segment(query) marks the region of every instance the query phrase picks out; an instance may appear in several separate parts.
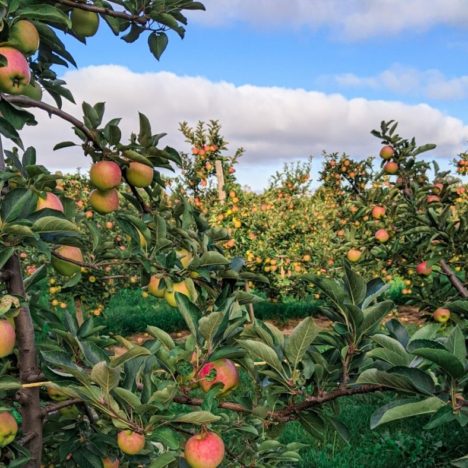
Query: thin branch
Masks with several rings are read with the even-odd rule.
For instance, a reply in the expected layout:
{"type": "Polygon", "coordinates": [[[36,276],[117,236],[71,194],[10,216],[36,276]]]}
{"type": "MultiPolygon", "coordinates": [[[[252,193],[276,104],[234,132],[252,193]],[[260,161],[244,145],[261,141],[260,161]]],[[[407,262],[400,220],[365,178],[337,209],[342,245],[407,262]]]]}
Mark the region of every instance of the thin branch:
{"type": "Polygon", "coordinates": [[[84,3],[80,3],[70,0],[57,0],[53,3],[58,3],[63,5],[80,9],[112,17],[126,20],[137,23],[141,25],[145,25],[150,19],[150,17],[146,15],[141,16],[137,15],[133,15],[123,12],[119,11],[115,11],[109,8],[101,7],[89,4],[84,3]]]}
{"type": "Polygon", "coordinates": [[[77,404],[84,404],[84,403],[81,399],[75,398],[77,399],[72,399],[49,405],[42,408],[42,414],[44,417],[51,413],[59,411],[61,409],[77,404]]]}
{"type": "Polygon", "coordinates": [[[449,279],[452,284],[455,288],[460,294],[463,298],[468,298],[468,291],[464,285],[446,262],[445,260],[440,260],[440,265],[443,272],[449,279]]]}

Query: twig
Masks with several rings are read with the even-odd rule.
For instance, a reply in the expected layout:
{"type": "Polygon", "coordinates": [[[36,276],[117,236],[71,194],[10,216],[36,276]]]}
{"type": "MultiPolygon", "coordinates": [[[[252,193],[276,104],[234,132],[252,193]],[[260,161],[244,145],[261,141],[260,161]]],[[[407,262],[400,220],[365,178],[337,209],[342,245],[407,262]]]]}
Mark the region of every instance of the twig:
{"type": "Polygon", "coordinates": [[[445,260],[440,260],[440,265],[443,272],[449,279],[452,284],[455,288],[460,294],[463,298],[468,298],[468,291],[463,284],[450,267],[446,262],[445,260]]]}
{"type": "Polygon", "coordinates": [[[49,405],[42,408],[42,414],[44,417],[51,413],[59,411],[61,409],[77,404],[84,404],[84,403],[81,399],[77,398],[76,399],[72,399],[49,405]]]}

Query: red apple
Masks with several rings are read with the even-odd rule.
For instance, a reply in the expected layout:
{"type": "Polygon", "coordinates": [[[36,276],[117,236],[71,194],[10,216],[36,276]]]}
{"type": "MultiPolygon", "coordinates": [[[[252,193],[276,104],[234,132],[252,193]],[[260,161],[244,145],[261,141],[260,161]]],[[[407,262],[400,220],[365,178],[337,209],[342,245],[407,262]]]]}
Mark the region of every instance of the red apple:
{"type": "Polygon", "coordinates": [[[11,323],[3,318],[0,322],[0,358],[4,358],[12,353],[15,346],[16,339],[16,335],[15,330],[11,323]]]}
{"type": "Polygon", "coordinates": [[[360,250],[356,249],[350,249],[347,253],[347,257],[350,262],[358,262],[361,257],[362,253],[360,250]]]}
{"type": "MultiPolygon", "coordinates": [[[[79,272],[80,272],[81,266],[75,263],[69,262],[60,258],[53,256],[52,259],[52,265],[56,271],[65,276],[71,276],[79,272]]],[[[55,252],[61,256],[79,263],[83,263],[83,256],[81,251],[78,247],[63,245],[56,249],[55,252]]]]}
{"type": "Polygon", "coordinates": [[[19,20],[13,24],[10,30],[8,40],[8,44],[27,56],[32,55],[38,50],[40,41],[39,33],[33,23],[27,20],[19,20]]]}
{"type": "Polygon", "coordinates": [[[120,168],[118,164],[112,161],[99,161],[91,166],[90,173],[90,180],[94,187],[102,191],[108,190],[116,187],[120,185],[122,173],[120,168]]]}
{"type": "Polygon", "coordinates": [[[389,240],[389,236],[388,232],[384,229],[379,229],[375,234],[375,239],[381,243],[384,243],[388,241],[389,240]]]}
{"type": "Polygon", "coordinates": [[[442,323],[446,323],[450,318],[451,313],[449,309],[441,307],[439,307],[434,311],[433,316],[434,320],[437,322],[442,323]]]}
{"type": "Polygon", "coordinates": [[[212,386],[220,382],[224,385],[219,395],[223,395],[235,388],[236,388],[239,383],[239,373],[233,361],[224,358],[211,362],[205,363],[201,368],[198,374],[200,385],[203,391],[208,392],[212,386]],[[208,377],[213,370],[217,372],[213,379],[209,379],[208,377]]]}
{"type": "Polygon", "coordinates": [[[382,218],[385,214],[386,210],[385,211],[385,207],[381,206],[374,206],[372,210],[372,216],[374,219],[378,219],[382,218]]]}
{"type": "Polygon", "coordinates": [[[101,191],[96,189],[91,192],[90,196],[89,201],[91,205],[94,210],[101,214],[107,214],[113,212],[117,210],[119,206],[119,200],[118,191],[115,189],[105,191],[101,191]]]}
{"type": "Polygon", "coordinates": [[[440,201],[440,197],[437,195],[427,195],[427,197],[426,199],[428,204],[435,203],[441,202],[440,201]]]}
{"type": "Polygon", "coordinates": [[[389,145],[385,145],[387,146],[383,146],[380,151],[380,157],[385,160],[389,160],[390,159],[394,156],[395,152],[393,147],[389,145]]]}
{"type": "Polygon", "coordinates": [[[399,168],[399,166],[396,162],[392,161],[388,161],[383,167],[385,173],[392,175],[397,173],[399,168]]]}
{"type": "Polygon", "coordinates": [[[148,186],[152,183],[153,177],[153,168],[145,164],[134,161],[130,163],[126,173],[128,183],[135,187],[143,188],[148,186]]]}
{"type": "Polygon", "coordinates": [[[221,464],[224,458],[225,451],[224,442],[216,433],[210,432],[202,432],[189,438],[185,444],[184,453],[185,459],[191,468],[216,468],[221,464]]]}
{"type": "Polygon", "coordinates": [[[107,457],[102,460],[103,468],[119,468],[120,463],[118,459],[116,458],[114,459],[107,457]]]}
{"type": "Polygon", "coordinates": [[[64,208],[62,203],[59,197],[53,193],[47,192],[45,198],[39,197],[37,204],[36,210],[38,211],[47,208],[62,212],[64,212],[64,208]]]}
{"type": "Polygon", "coordinates": [[[6,65],[0,67],[0,92],[3,92],[11,94],[22,94],[29,83],[31,78],[31,75],[28,62],[22,53],[11,47],[0,47],[0,55],[4,57],[7,61],[6,65]]]}
{"type": "Polygon", "coordinates": [[[18,426],[16,421],[14,417],[8,412],[4,411],[5,412],[0,412],[0,448],[4,447],[11,443],[15,438],[18,430],[18,426]]]}
{"type": "Polygon", "coordinates": [[[424,276],[429,276],[432,272],[432,267],[429,265],[428,265],[427,261],[424,261],[422,262],[416,266],[416,271],[419,275],[424,276]]]}
{"type": "Polygon", "coordinates": [[[134,432],[130,430],[124,430],[119,432],[117,438],[118,445],[121,451],[126,454],[131,455],[135,455],[141,452],[145,445],[145,439],[144,435],[134,432]]]}
{"type": "Polygon", "coordinates": [[[441,183],[435,183],[432,188],[432,192],[437,195],[441,193],[444,187],[445,186],[441,183]]]}

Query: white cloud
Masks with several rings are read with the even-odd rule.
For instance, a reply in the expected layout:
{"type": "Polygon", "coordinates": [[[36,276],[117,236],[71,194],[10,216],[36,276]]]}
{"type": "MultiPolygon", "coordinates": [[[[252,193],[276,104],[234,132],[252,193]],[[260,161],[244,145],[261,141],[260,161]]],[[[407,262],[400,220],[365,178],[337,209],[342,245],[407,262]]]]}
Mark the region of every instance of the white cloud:
{"type": "MultiPolygon", "coordinates": [[[[434,155],[449,157],[464,149],[468,136],[468,127],[460,120],[449,116],[426,104],[408,105],[400,102],[374,101],[363,99],[347,99],[341,95],[275,87],[238,86],[225,82],[212,82],[201,77],[179,76],[166,72],[138,74],[120,66],[107,65],[85,68],[67,73],[65,77],[78,103],[107,101],[106,120],[122,116],[124,135],[138,128],[138,111],[148,114],[154,131],[169,133],[163,142],[185,151],[190,150],[178,130],[178,123],[184,119],[193,124],[198,120],[220,119],[231,150],[242,145],[248,151],[238,173],[244,178],[240,181],[259,189],[271,173],[285,162],[320,154],[323,150],[345,152],[358,157],[376,154],[380,143],[369,134],[370,130],[378,127],[380,121],[394,119],[400,122],[400,133],[409,137],[414,135],[419,143],[431,142],[440,145],[434,155]]],[[[49,119],[45,114],[38,114],[40,126],[28,128],[24,133],[24,143],[38,147],[39,162],[53,168],[74,169],[79,166],[87,168],[90,162],[82,156],[80,148],[53,152],[52,147],[59,141],[75,139],[68,125],[55,118],[49,119]]],[[[64,109],[76,115],[81,115],[80,107],[67,104],[64,109]]]]}
{"type": "MultiPolygon", "coordinates": [[[[468,75],[450,78],[447,77],[438,70],[433,69],[425,70],[418,70],[414,68],[395,65],[388,69],[374,76],[359,76],[355,74],[349,73],[342,74],[331,77],[335,83],[342,87],[349,87],[370,89],[377,90],[387,90],[398,95],[410,95],[414,97],[441,100],[455,100],[466,99],[468,96],[468,75]]],[[[319,81],[329,81],[330,77],[322,77],[319,81]]]]}
{"type": "Polygon", "coordinates": [[[374,36],[396,34],[408,30],[425,30],[437,25],[466,26],[468,22],[468,9],[465,0],[298,0],[203,0],[208,12],[193,14],[193,20],[206,24],[217,25],[230,24],[235,20],[262,27],[269,26],[285,28],[286,27],[331,28],[336,36],[354,39],[361,39],[374,36]]]}

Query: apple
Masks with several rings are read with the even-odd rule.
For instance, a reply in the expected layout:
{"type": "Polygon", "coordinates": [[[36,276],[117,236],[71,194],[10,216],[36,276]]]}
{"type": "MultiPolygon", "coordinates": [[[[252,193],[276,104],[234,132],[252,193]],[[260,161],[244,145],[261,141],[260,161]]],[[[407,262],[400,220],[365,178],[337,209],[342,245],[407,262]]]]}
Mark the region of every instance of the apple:
{"type": "Polygon", "coordinates": [[[216,433],[204,431],[189,438],[185,444],[184,455],[186,461],[191,468],[216,468],[221,464],[224,458],[225,450],[224,442],[216,433]]]}
{"type": "Polygon", "coordinates": [[[384,229],[379,229],[375,234],[375,239],[381,243],[384,243],[388,241],[389,240],[389,236],[388,232],[384,229]]]}
{"type": "Polygon", "coordinates": [[[96,189],[91,192],[90,196],[89,201],[91,205],[94,210],[101,214],[107,214],[113,212],[117,210],[119,206],[119,201],[118,190],[114,189],[103,191],[96,189]]]}
{"type": "Polygon", "coordinates": [[[128,183],[135,187],[142,188],[149,186],[152,182],[153,178],[153,168],[145,164],[137,162],[131,162],[128,167],[126,172],[126,176],[128,183]]]}
{"type": "Polygon", "coordinates": [[[434,320],[437,322],[442,323],[446,323],[450,318],[451,313],[449,309],[441,307],[439,307],[434,311],[433,316],[434,320]]]}
{"type": "Polygon", "coordinates": [[[371,213],[373,218],[375,219],[379,219],[383,217],[384,216],[386,211],[384,206],[374,206],[371,213]]]}
{"type": "Polygon", "coordinates": [[[392,175],[397,173],[399,168],[399,166],[396,162],[392,161],[388,161],[383,167],[385,173],[392,175]]]}
{"type": "Polygon", "coordinates": [[[116,187],[120,185],[122,173],[120,168],[118,164],[112,161],[99,161],[91,166],[90,173],[90,180],[94,187],[102,191],[108,190],[116,187]]]}
{"type": "Polygon", "coordinates": [[[388,145],[384,146],[383,146],[380,151],[380,157],[385,160],[389,160],[390,159],[394,156],[395,152],[394,148],[392,146],[388,145]]]}
{"type": "Polygon", "coordinates": [[[12,353],[15,346],[16,336],[15,330],[12,324],[8,320],[2,319],[0,321],[0,358],[4,358],[12,353]]]}
{"type": "Polygon", "coordinates": [[[175,293],[178,292],[190,298],[191,297],[190,292],[187,285],[185,281],[180,281],[182,282],[174,283],[173,282],[172,289],[166,289],[164,296],[164,297],[168,304],[172,307],[177,307],[177,301],[176,303],[175,293]]]}
{"type": "Polygon", "coordinates": [[[58,385],[53,385],[49,384],[47,387],[47,393],[50,399],[54,401],[64,401],[68,399],[68,396],[62,391],[58,385]]]}
{"type": "Polygon", "coordinates": [[[64,213],[64,208],[62,203],[59,197],[51,192],[47,192],[45,198],[39,197],[37,204],[36,211],[48,208],[64,213]]]}
{"type": "Polygon", "coordinates": [[[440,202],[440,197],[437,195],[427,195],[427,199],[426,197],[427,203],[436,203],[440,202]]]}
{"type": "Polygon", "coordinates": [[[161,277],[154,275],[150,277],[150,281],[148,285],[148,292],[154,296],[160,298],[164,298],[166,292],[166,288],[160,288],[161,277]]]}
{"type": "Polygon", "coordinates": [[[43,93],[40,84],[37,82],[32,83],[30,82],[24,89],[22,94],[25,96],[37,101],[41,101],[43,93]]]}
{"type": "Polygon", "coordinates": [[[347,253],[347,257],[350,262],[358,262],[361,257],[362,253],[360,250],[356,249],[352,248],[354,249],[350,249],[347,253]]]}
{"type": "Polygon", "coordinates": [[[416,273],[422,276],[429,276],[432,272],[432,267],[429,265],[428,265],[427,261],[424,261],[422,262],[416,266],[416,273]]]}
{"type": "Polygon", "coordinates": [[[236,388],[239,383],[239,373],[234,363],[228,359],[224,358],[211,362],[205,363],[201,368],[198,374],[199,382],[200,386],[204,392],[208,392],[212,386],[220,382],[223,383],[223,387],[218,395],[223,395],[235,388],[236,388]],[[208,377],[213,370],[217,372],[213,379],[208,379],[208,377]]]}
{"type": "Polygon", "coordinates": [[[99,25],[99,17],[97,13],[80,9],[81,8],[74,8],[71,13],[72,30],[77,36],[82,38],[86,37],[90,37],[95,35],[98,29],[99,25]]]}
{"type": "MultiPolygon", "coordinates": [[[[75,263],[69,262],[65,260],[53,256],[51,262],[54,269],[59,273],[65,276],[71,276],[75,274],[80,272],[81,266],[75,263]]],[[[56,249],[55,252],[61,256],[79,263],[83,263],[83,256],[81,251],[78,247],[63,245],[56,249]]]]}
{"type": "Polygon", "coordinates": [[[145,435],[137,433],[130,430],[124,430],[119,432],[117,438],[118,445],[121,451],[126,454],[131,455],[135,455],[141,452],[145,445],[145,435]]]}
{"type": "Polygon", "coordinates": [[[445,186],[441,183],[435,183],[432,188],[432,192],[437,195],[441,193],[444,187],[445,186]]]}
{"type": "Polygon", "coordinates": [[[116,458],[112,459],[112,458],[107,457],[102,460],[103,468],[119,468],[120,463],[118,459],[116,458]]]}
{"type": "Polygon", "coordinates": [[[8,44],[27,56],[33,55],[38,50],[40,42],[40,37],[38,32],[33,23],[27,20],[19,20],[12,25],[9,33],[8,44]]]}
{"type": "Polygon", "coordinates": [[[4,66],[0,67],[0,92],[3,92],[11,94],[22,94],[29,83],[31,78],[31,74],[28,62],[27,61],[23,54],[16,49],[11,47],[0,47],[0,55],[6,58],[7,62],[4,66]]]}
{"type": "Polygon", "coordinates": [[[0,448],[4,447],[11,443],[15,438],[18,431],[18,425],[14,417],[8,412],[4,411],[5,412],[0,412],[0,448]]]}

